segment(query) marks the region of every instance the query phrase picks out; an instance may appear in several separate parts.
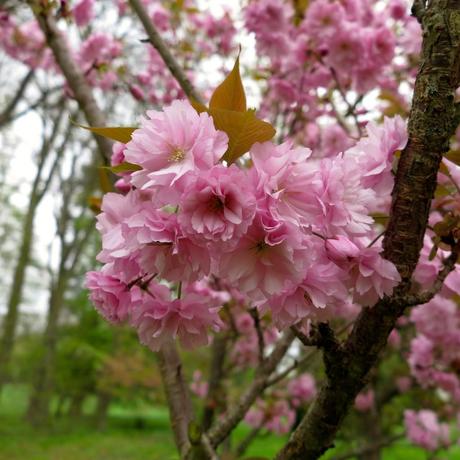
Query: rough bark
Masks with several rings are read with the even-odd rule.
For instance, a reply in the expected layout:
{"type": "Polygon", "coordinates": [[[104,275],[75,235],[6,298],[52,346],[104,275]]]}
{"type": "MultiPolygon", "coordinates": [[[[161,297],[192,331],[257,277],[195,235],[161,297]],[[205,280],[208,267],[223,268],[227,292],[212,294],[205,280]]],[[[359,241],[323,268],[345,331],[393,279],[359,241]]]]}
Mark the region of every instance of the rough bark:
{"type": "Polygon", "coordinates": [[[283,449],[276,456],[277,460],[295,459],[310,460],[317,459],[332,446],[336,433],[355,397],[365,384],[368,373],[376,362],[398,317],[402,315],[406,306],[403,301],[410,288],[410,280],[420,254],[431,202],[435,190],[437,173],[443,153],[448,150],[449,141],[458,123],[453,95],[459,83],[460,59],[460,0],[431,0],[418,15],[423,27],[424,35],[420,69],[417,77],[409,123],[409,141],[401,156],[396,177],[389,223],[384,238],[384,256],[396,265],[403,280],[391,297],[382,299],[374,307],[363,309],[344,345],[335,350],[324,349],[326,379],[310,409],[283,449]]]}

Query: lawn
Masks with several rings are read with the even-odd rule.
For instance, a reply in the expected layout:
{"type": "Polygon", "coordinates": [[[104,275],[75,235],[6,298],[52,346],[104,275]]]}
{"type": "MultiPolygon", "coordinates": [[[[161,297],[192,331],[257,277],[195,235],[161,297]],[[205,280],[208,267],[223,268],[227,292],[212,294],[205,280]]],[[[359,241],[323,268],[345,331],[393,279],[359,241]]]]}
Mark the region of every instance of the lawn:
{"type": "MultiPolygon", "coordinates": [[[[0,460],[173,460],[178,459],[169,427],[168,415],[165,408],[132,409],[115,405],[110,410],[107,430],[102,432],[92,429],[87,420],[76,421],[65,419],[56,424],[48,431],[32,429],[21,420],[27,399],[27,389],[22,386],[6,386],[0,401],[0,460]]],[[[263,436],[255,441],[247,452],[247,456],[271,458],[283,443],[285,438],[274,436],[263,436]]],[[[426,460],[428,457],[424,451],[413,447],[403,441],[397,445],[385,450],[383,460],[426,460]]],[[[436,456],[437,460],[460,460],[460,449],[454,449],[448,454],[436,456]]],[[[236,441],[242,439],[248,431],[246,427],[240,427],[235,434],[236,441]]],[[[334,457],[334,452],[330,452],[325,458],[334,457]]]]}

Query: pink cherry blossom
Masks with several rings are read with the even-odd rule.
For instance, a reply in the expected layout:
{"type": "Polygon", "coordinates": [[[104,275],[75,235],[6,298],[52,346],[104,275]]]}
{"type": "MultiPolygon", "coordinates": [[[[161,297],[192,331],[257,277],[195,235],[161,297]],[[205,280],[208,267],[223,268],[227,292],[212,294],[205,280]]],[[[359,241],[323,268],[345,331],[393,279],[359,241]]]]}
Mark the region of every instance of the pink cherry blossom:
{"type": "Polygon", "coordinates": [[[184,347],[191,348],[209,343],[208,328],[212,327],[216,331],[222,327],[222,323],[217,313],[218,307],[214,306],[210,300],[195,294],[190,294],[181,299],[169,300],[169,289],[165,287],[164,295],[160,296],[145,296],[144,301],[132,321],[133,325],[138,331],[140,341],[154,351],[158,351],[164,343],[178,337],[184,347]]]}
{"type": "Polygon", "coordinates": [[[189,172],[197,170],[205,171],[212,168],[227,150],[227,135],[222,132],[215,130],[212,119],[205,113],[198,114],[192,106],[186,101],[175,101],[161,112],[151,110],[147,112],[147,117],[141,121],[141,127],[134,132],[131,141],[127,144],[125,154],[127,161],[140,165],[143,169],[133,174],[132,179],[133,184],[144,189],[150,187],[174,185],[176,181],[189,172]]]}
{"type": "Polygon", "coordinates": [[[192,381],[190,384],[190,390],[200,398],[205,398],[208,392],[208,387],[209,387],[208,383],[204,380],[203,381],[203,376],[201,372],[199,370],[195,370],[192,377],[192,381]]]}
{"type": "Polygon", "coordinates": [[[449,445],[449,425],[439,422],[437,415],[431,410],[424,409],[417,412],[412,410],[406,410],[404,413],[404,419],[408,438],[414,443],[430,451],[434,451],[441,447],[449,445]]]}
{"type": "Polygon", "coordinates": [[[90,291],[90,300],[102,316],[109,321],[113,323],[118,323],[126,320],[131,307],[131,298],[128,286],[115,277],[111,271],[109,265],[106,265],[103,270],[98,272],[94,271],[86,273],[86,286],[90,291]]]}
{"type": "Polygon", "coordinates": [[[390,262],[384,259],[380,255],[380,249],[374,246],[369,248],[362,248],[359,256],[352,265],[351,272],[352,282],[354,286],[354,301],[359,303],[364,306],[370,306],[376,303],[377,300],[385,295],[390,295],[394,287],[400,282],[401,278],[395,266],[390,262]]]}
{"type": "Polygon", "coordinates": [[[370,410],[374,407],[375,401],[374,402],[375,397],[374,392],[371,388],[369,390],[359,393],[355,399],[355,400],[354,404],[356,409],[360,412],[366,412],[370,410]]]}
{"type": "Polygon", "coordinates": [[[90,22],[94,15],[94,0],[80,0],[75,6],[72,10],[76,24],[80,27],[84,27],[90,22]]]}
{"type": "Polygon", "coordinates": [[[287,389],[289,395],[294,406],[297,407],[309,402],[313,399],[317,391],[314,377],[311,374],[305,373],[294,379],[289,382],[287,389]]]}
{"type": "Polygon", "coordinates": [[[302,245],[301,236],[295,227],[272,219],[265,214],[257,214],[247,233],[240,240],[236,248],[230,252],[221,254],[219,269],[220,276],[232,283],[237,283],[239,289],[255,300],[261,300],[265,298],[288,289],[303,279],[305,263],[308,255],[306,248],[302,245]]]}
{"type": "Polygon", "coordinates": [[[186,189],[181,198],[179,204],[180,211],[178,220],[183,232],[188,236],[199,243],[215,242],[236,244],[238,240],[247,230],[255,215],[256,200],[252,184],[245,172],[240,170],[235,165],[228,168],[221,166],[216,166],[210,170],[202,172],[194,176],[188,181],[186,189]]]}
{"type": "Polygon", "coordinates": [[[361,183],[364,187],[373,189],[379,195],[387,196],[392,189],[394,180],[392,173],[392,168],[393,156],[395,152],[404,148],[407,142],[407,132],[405,122],[399,117],[393,118],[385,118],[382,126],[375,123],[369,122],[366,128],[368,136],[361,139],[356,145],[345,152],[345,156],[355,158],[362,173],[361,183]]]}

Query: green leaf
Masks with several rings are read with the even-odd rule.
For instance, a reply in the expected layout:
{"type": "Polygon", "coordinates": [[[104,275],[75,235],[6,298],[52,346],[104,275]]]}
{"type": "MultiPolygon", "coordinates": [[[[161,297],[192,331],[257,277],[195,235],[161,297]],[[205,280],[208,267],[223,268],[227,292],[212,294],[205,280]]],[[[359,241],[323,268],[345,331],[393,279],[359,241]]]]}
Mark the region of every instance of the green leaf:
{"type": "Polygon", "coordinates": [[[222,109],[240,112],[246,112],[246,97],[240,74],[239,63],[239,54],[232,70],[222,83],[216,88],[211,98],[209,105],[210,109],[222,109]]]}
{"type": "Polygon", "coordinates": [[[460,150],[450,150],[447,154],[443,155],[446,156],[444,157],[451,161],[457,165],[460,165],[460,150]]]}
{"type": "Polygon", "coordinates": [[[203,112],[208,112],[208,108],[203,104],[199,102],[192,98],[189,99],[190,103],[192,106],[196,111],[199,114],[203,112]]]}
{"type": "Polygon", "coordinates": [[[80,127],[88,130],[94,133],[110,139],[116,141],[126,144],[131,140],[132,133],[138,128],[134,127],[92,127],[83,125],[73,122],[76,125],[80,127]]]}
{"type": "Polygon", "coordinates": [[[107,170],[100,167],[98,171],[99,175],[99,180],[101,189],[104,193],[108,193],[113,191],[113,187],[109,177],[107,173],[107,170]]]}
{"type": "Polygon", "coordinates": [[[257,118],[253,109],[243,112],[214,108],[210,108],[209,112],[213,119],[216,129],[226,132],[229,138],[228,148],[221,160],[225,160],[230,164],[234,162],[251,148],[254,143],[268,141],[274,136],[276,132],[272,125],[257,118]]]}
{"type": "Polygon", "coordinates": [[[104,166],[100,167],[103,169],[107,169],[116,174],[122,173],[125,172],[131,172],[138,171],[142,169],[142,167],[136,164],[127,162],[124,162],[120,164],[115,166],[104,166]]]}

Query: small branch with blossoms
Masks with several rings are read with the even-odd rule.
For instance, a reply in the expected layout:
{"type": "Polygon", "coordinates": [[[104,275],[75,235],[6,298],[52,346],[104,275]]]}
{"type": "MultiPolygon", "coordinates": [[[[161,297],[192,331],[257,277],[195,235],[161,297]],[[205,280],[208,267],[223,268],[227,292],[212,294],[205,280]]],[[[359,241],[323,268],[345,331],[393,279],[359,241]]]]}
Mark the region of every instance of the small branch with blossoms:
{"type": "Polygon", "coordinates": [[[401,304],[411,307],[424,304],[430,301],[442,290],[445,281],[449,274],[454,271],[458,262],[460,254],[460,244],[456,243],[452,248],[450,255],[444,260],[443,268],[439,272],[433,285],[429,290],[416,294],[407,295],[400,299],[401,304]]]}
{"type": "Polygon", "coordinates": [[[164,62],[187,96],[197,102],[202,103],[202,98],[195,89],[194,87],[179,65],[177,61],[171,53],[153,24],[146,10],[141,1],[137,0],[128,0],[133,10],[138,17],[142,24],[148,37],[148,40],[151,44],[157,50],[164,62]]]}
{"type": "Polygon", "coordinates": [[[207,433],[211,444],[216,447],[221,444],[244,417],[256,399],[260,396],[267,386],[269,378],[285,355],[291,344],[294,339],[294,335],[291,331],[287,331],[277,343],[269,356],[265,359],[264,363],[257,368],[254,378],[249,387],[238,399],[236,403],[232,405],[228,412],[219,418],[207,433]]]}
{"type": "Polygon", "coordinates": [[[308,334],[306,334],[299,329],[297,325],[291,326],[291,329],[302,344],[308,347],[315,347],[322,348],[326,350],[336,350],[340,348],[340,345],[333,330],[328,323],[323,322],[318,324],[312,324],[308,334]]]}

